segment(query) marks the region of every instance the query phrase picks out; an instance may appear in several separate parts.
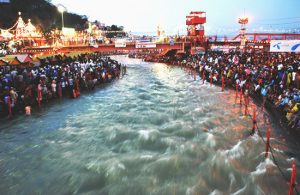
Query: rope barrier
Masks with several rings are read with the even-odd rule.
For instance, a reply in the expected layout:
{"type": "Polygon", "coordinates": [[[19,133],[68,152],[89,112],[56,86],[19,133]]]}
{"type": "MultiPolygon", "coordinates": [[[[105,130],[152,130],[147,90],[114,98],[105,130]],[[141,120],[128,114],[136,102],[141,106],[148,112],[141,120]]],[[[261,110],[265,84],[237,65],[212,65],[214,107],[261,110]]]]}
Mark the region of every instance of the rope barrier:
{"type": "MultiPolygon", "coordinates": [[[[293,159],[292,166],[292,170],[291,179],[290,179],[285,175],[276,158],[275,157],[274,150],[270,143],[270,137],[271,129],[269,120],[267,123],[268,128],[266,136],[267,136],[267,140],[263,139],[262,133],[257,123],[257,118],[256,107],[257,106],[253,105],[253,117],[250,113],[246,112],[248,111],[248,107],[249,101],[246,97],[244,97],[245,101],[245,116],[250,116],[251,118],[253,123],[251,135],[254,135],[256,129],[259,136],[262,140],[263,142],[266,146],[266,158],[268,158],[268,154],[270,153],[272,157],[274,163],[278,169],[281,175],[286,182],[289,183],[289,195],[292,195],[294,191],[295,191],[297,195],[300,195],[298,190],[297,190],[295,182],[296,182],[296,165],[294,160],[293,159]]],[[[243,91],[241,87],[240,96],[240,103],[241,107],[243,105],[242,100],[243,91]]],[[[238,97],[238,84],[236,84],[236,101],[238,97]]],[[[210,76],[210,85],[212,85],[212,73],[210,76]]],[[[203,84],[204,82],[204,70],[202,76],[203,84]]],[[[265,122],[266,120],[267,116],[265,114],[263,115],[265,122]]],[[[222,77],[222,79],[222,92],[223,90],[223,84],[224,82],[222,77]]],[[[262,106],[263,108],[265,104],[265,99],[262,106]]],[[[264,111],[263,109],[262,107],[262,111],[264,111]]]]}
{"type": "MultiPolygon", "coordinates": [[[[259,135],[263,141],[267,146],[267,143],[270,150],[271,155],[273,159],[274,163],[278,169],[283,178],[289,183],[290,183],[290,181],[287,176],[286,177],[280,166],[279,165],[279,164],[276,158],[275,159],[274,151],[273,147],[263,139],[262,134],[257,124],[256,125],[257,130],[259,134],[259,135]]],[[[294,183],[293,182],[293,187],[296,192],[296,194],[300,195],[294,183]]]]}
{"type": "MultiPolygon", "coordinates": [[[[274,151],[275,151],[273,147],[271,146],[270,141],[270,132],[271,130],[269,121],[267,121],[268,130],[267,131],[267,140],[264,139],[262,135],[262,133],[259,127],[258,126],[256,119],[256,108],[254,104],[253,111],[253,117],[251,114],[247,115],[251,117],[253,121],[253,125],[255,125],[257,131],[259,136],[262,140],[263,142],[266,146],[266,158],[268,158],[269,151],[271,155],[274,163],[278,169],[281,175],[287,183],[290,183],[290,186],[289,195],[291,195],[293,194],[293,190],[295,191],[297,195],[300,195],[296,187],[295,183],[296,177],[296,172],[295,174],[296,168],[293,168],[292,171],[291,180],[285,175],[276,158],[275,159],[274,151]]],[[[255,130],[255,128],[252,128],[252,133],[250,134],[254,134],[255,130]]],[[[264,119],[266,123],[266,118],[265,114],[264,113],[264,119]]],[[[295,166],[294,163],[293,166],[295,166]]]]}
{"type": "MultiPolygon", "coordinates": [[[[253,123],[252,131],[250,135],[254,135],[256,129],[259,136],[263,142],[266,146],[266,158],[268,158],[268,154],[270,153],[272,157],[274,163],[278,169],[281,175],[287,183],[291,184],[290,185],[290,190],[291,192],[291,185],[296,194],[299,195],[300,195],[300,194],[295,185],[296,176],[295,174],[296,169],[293,169],[292,172],[291,181],[284,173],[277,160],[274,153],[275,153],[275,149],[271,146],[270,141],[270,126],[269,122],[270,121],[266,122],[266,117],[264,113],[264,120],[268,127],[267,136],[267,140],[264,139],[261,131],[257,123],[256,118],[257,114],[256,111],[256,107],[257,106],[253,105],[253,116],[250,114],[245,115],[250,117],[252,119],[253,123]],[[294,177],[295,179],[292,180],[292,177],[294,177]],[[269,136],[269,140],[268,138],[269,136]]],[[[245,104],[244,104],[245,106],[247,105],[245,104]]]]}

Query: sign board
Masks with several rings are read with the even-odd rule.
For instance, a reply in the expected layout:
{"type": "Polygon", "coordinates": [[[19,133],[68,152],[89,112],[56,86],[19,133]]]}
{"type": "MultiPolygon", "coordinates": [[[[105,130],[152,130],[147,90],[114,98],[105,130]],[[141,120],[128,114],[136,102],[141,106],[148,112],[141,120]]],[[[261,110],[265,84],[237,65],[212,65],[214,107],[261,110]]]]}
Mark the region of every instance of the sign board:
{"type": "Polygon", "coordinates": [[[74,37],[76,34],[76,32],[74,28],[65,28],[65,26],[62,30],[62,34],[67,37],[74,37]]]}
{"type": "Polygon", "coordinates": [[[300,52],[300,40],[271,40],[270,45],[270,52],[300,52]]]}
{"type": "Polygon", "coordinates": [[[197,54],[204,54],[205,52],[205,48],[201,47],[192,47],[191,49],[191,53],[192,55],[197,54]]]}
{"type": "Polygon", "coordinates": [[[174,39],[170,39],[170,43],[169,41],[171,47],[172,46],[176,43],[175,42],[174,39]]]}
{"type": "Polygon", "coordinates": [[[135,48],[139,49],[142,48],[156,48],[156,43],[150,42],[138,42],[135,44],[135,48]]]}
{"type": "Polygon", "coordinates": [[[242,47],[246,46],[247,39],[243,38],[242,40],[241,38],[241,46],[244,46],[242,47]]]}
{"type": "Polygon", "coordinates": [[[229,53],[231,49],[232,50],[236,50],[238,48],[236,46],[232,46],[226,45],[222,46],[214,45],[215,46],[211,46],[211,50],[214,51],[221,51],[225,53],[229,53]]]}
{"type": "Polygon", "coordinates": [[[126,46],[126,40],[116,40],[115,43],[115,48],[125,48],[126,46]]]}

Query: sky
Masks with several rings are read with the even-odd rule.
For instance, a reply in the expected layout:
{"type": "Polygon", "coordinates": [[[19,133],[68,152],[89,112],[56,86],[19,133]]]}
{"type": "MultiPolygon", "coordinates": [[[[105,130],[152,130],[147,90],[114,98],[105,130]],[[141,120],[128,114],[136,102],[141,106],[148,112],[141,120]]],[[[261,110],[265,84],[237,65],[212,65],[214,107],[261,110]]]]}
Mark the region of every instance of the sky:
{"type": "Polygon", "coordinates": [[[248,31],[275,31],[275,32],[300,30],[300,16],[299,12],[300,4],[300,0],[82,0],[52,0],[53,5],[63,4],[69,12],[73,12],[82,15],[87,15],[90,21],[97,20],[108,25],[114,24],[124,26],[126,31],[145,33],[150,32],[154,33],[159,25],[169,34],[177,34],[178,30],[182,34],[186,32],[185,20],[190,11],[203,11],[207,12],[207,23],[205,26],[206,34],[214,35],[215,34],[233,34],[238,32],[239,26],[237,22],[239,17],[246,15],[250,21],[247,27],[248,31]]]}

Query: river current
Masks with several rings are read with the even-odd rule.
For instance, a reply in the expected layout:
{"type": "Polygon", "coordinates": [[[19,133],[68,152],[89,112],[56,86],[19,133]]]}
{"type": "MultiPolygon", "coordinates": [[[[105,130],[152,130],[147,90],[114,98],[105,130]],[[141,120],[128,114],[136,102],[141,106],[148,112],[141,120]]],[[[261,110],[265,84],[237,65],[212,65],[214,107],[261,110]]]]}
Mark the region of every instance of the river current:
{"type": "MultiPolygon", "coordinates": [[[[223,92],[218,86],[203,85],[198,77],[196,81],[182,69],[157,63],[148,63],[135,59],[130,59],[124,56],[115,56],[114,58],[127,66],[127,75],[109,84],[99,87],[95,91],[85,93],[78,99],[73,100],[65,99],[42,107],[40,111],[35,111],[31,117],[19,116],[12,120],[1,119],[0,130],[0,194],[68,194],[151,195],[199,194],[207,195],[232,194],[236,195],[245,194],[253,195],[265,194],[280,195],[288,193],[288,184],[271,158],[265,161],[265,145],[258,135],[249,136],[252,126],[251,118],[243,116],[244,110],[235,100],[235,92],[230,90],[223,92]]],[[[265,139],[266,125],[264,118],[271,117],[271,144],[274,148],[274,155],[285,176],[289,178],[291,173],[291,158],[299,155],[298,146],[295,139],[278,125],[277,121],[266,112],[258,108],[258,124],[265,139]]]]}

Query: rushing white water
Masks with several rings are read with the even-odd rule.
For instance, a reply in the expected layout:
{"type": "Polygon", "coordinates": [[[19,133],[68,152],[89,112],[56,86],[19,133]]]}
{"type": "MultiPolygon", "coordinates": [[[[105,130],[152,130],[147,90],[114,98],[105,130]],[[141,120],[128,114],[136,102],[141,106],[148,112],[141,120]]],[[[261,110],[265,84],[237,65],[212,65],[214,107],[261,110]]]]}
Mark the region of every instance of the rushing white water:
{"type": "MultiPolygon", "coordinates": [[[[21,116],[11,121],[1,119],[0,130],[0,194],[126,194],[130,195],[153,194],[209,194],[213,195],[226,194],[280,194],[287,194],[288,186],[272,160],[265,160],[265,145],[257,135],[249,136],[251,129],[251,119],[243,116],[243,110],[235,102],[235,95],[229,90],[221,94],[219,87],[212,87],[194,79],[179,68],[153,63],[148,63],[123,57],[114,57],[127,65],[127,76],[89,93],[84,93],[79,99],[56,102],[35,113],[30,117],[21,116]]],[[[272,128],[272,143],[276,149],[275,155],[286,176],[290,176],[290,158],[297,153],[281,135],[275,122],[272,128]]],[[[263,133],[266,133],[262,113],[258,113],[258,123],[263,133]]]]}

